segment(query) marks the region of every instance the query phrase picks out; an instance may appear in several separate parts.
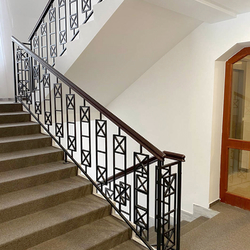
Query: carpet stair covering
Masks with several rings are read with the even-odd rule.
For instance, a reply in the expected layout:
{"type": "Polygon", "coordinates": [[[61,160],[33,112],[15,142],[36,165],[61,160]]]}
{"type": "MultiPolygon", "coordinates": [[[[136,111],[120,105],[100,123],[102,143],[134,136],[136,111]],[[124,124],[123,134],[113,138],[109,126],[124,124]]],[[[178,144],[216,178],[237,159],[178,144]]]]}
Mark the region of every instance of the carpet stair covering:
{"type": "Polygon", "coordinates": [[[132,233],[131,229],[123,222],[111,215],[111,207],[109,203],[92,193],[92,184],[84,178],[77,175],[77,167],[73,164],[63,162],[63,152],[59,149],[52,146],[51,138],[40,133],[40,126],[31,121],[30,115],[23,111],[21,104],[0,104],[0,233],[0,250],[55,250],[60,249],[73,250],[110,250],[146,249],[131,239],[132,233]]]}

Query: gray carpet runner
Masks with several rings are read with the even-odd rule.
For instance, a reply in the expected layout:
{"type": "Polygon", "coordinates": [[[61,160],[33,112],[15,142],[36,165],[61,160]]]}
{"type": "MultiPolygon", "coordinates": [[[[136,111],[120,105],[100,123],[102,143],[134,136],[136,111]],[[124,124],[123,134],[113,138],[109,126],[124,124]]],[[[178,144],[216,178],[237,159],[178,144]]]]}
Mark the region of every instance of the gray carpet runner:
{"type": "Polygon", "coordinates": [[[71,163],[63,163],[63,152],[59,149],[52,146],[51,138],[46,135],[40,133],[40,126],[30,120],[30,115],[22,111],[21,104],[0,104],[0,233],[0,250],[98,250],[135,250],[146,249],[131,239],[132,231],[126,224],[111,215],[111,207],[108,202],[92,194],[92,186],[89,181],[77,175],[77,167],[71,163]]]}

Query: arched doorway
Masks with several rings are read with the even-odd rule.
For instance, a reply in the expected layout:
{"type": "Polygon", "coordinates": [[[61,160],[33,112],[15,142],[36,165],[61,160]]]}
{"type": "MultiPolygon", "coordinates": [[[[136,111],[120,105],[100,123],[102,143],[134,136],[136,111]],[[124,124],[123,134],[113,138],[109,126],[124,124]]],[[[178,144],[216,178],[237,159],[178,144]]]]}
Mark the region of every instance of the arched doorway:
{"type": "Polygon", "coordinates": [[[221,201],[229,204],[250,210],[250,48],[244,48],[226,62],[226,75],[225,84],[224,107],[223,123],[222,142],[221,165],[221,176],[220,191],[221,201]]]}

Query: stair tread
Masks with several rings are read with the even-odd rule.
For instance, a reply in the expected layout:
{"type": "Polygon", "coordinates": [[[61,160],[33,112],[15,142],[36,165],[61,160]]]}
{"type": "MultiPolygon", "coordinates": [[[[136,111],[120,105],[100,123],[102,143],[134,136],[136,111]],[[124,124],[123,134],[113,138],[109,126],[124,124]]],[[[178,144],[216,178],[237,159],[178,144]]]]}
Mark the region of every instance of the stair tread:
{"type": "Polygon", "coordinates": [[[27,167],[13,170],[8,171],[4,172],[1,172],[0,177],[0,183],[8,182],[21,179],[23,178],[27,178],[32,176],[39,175],[46,173],[53,172],[59,170],[70,168],[74,167],[75,165],[72,163],[68,163],[66,164],[62,161],[56,161],[58,162],[53,162],[44,164],[27,167]]]}
{"type": "Polygon", "coordinates": [[[209,218],[201,216],[191,222],[185,225],[181,228],[181,236],[182,236],[187,233],[194,229],[195,228],[206,222],[208,219],[209,221],[209,218]]]}
{"type": "Polygon", "coordinates": [[[47,249],[54,250],[67,250],[72,249],[76,250],[99,249],[110,249],[110,245],[116,245],[128,240],[130,232],[127,226],[123,223],[112,216],[108,216],[90,224],[80,227],[79,228],[50,240],[28,249],[29,250],[43,250],[47,249]],[[112,243],[107,241],[108,239],[112,240],[112,243]]]}
{"type": "Polygon", "coordinates": [[[66,191],[70,190],[89,185],[91,185],[89,181],[85,179],[78,176],[74,177],[72,177],[65,179],[64,179],[57,181],[51,182],[37,186],[20,190],[6,194],[0,196],[0,211],[4,209],[5,209],[16,206],[36,200],[40,199],[57,194],[66,192],[66,191]]]}
{"type": "Polygon", "coordinates": [[[51,138],[47,135],[43,134],[39,133],[39,134],[21,135],[8,137],[0,137],[0,144],[3,143],[13,142],[18,141],[23,141],[37,139],[51,138]]]}
{"type": "Polygon", "coordinates": [[[61,204],[56,206],[31,214],[9,221],[0,224],[0,247],[3,246],[9,242],[17,241],[21,239],[27,239],[27,237],[32,234],[36,234],[48,228],[53,230],[53,226],[60,225],[74,219],[81,219],[84,215],[91,216],[89,213],[95,209],[99,210],[110,205],[107,202],[93,195],[88,195],[88,196],[61,204]]]}
{"type": "Polygon", "coordinates": [[[12,123],[8,123],[0,124],[0,128],[14,127],[29,126],[39,126],[39,124],[31,121],[27,122],[22,122],[12,123]]]}
{"type": "Polygon", "coordinates": [[[0,162],[3,161],[14,159],[24,158],[27,157],[39,155],[56,152],[61,152],[62,150],[58,148],[51,146],[49,147],[37,148],[33,149],[18,151],[5,153],[1,153],[0,156],[0,162]]]}

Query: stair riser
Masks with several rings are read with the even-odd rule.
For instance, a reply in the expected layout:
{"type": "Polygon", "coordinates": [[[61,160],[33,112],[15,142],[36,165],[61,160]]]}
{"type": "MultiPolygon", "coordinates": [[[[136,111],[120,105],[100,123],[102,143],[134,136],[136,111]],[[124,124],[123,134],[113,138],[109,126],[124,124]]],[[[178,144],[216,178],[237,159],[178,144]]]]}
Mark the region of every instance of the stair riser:
{"type": "Polygon", "coordinates": [[[48,163],[52,162],[59,161],[63,160],[63,152],[61,151],[57,152],[54,152],[45,154],[37,155],[26,157],[16,159],[12,159],[3,161],[0,162],[0,172],[12,170],[25,167],[38,165],[41,164],[48,163]]]}
{"type": "Polygon", "coordinates": [[[71,177],[76,176],[77,172],[77,168],[76,167],[72,167],[72,168],[63,169],[61,170],[47,173],[33,176],[26,178],[11,181],[2,183],[0,185],[0,195],[15,191],[39,185],[63,179],[71,177]]]}
{"type": "Polygon", "coordinates": [[[35,134],[40,133],[40,127],[39,125],[34,123],[34,125],[25,126],[9,127],[1,127],[0,130],[0,137],[8,137],[13,136],[24,135],[35,134]]]}
{"type": "Polygon", "coordinates": [[[51,138],[48,137],[48,138],[25,140],[24,142],[23,140],[19,141],[4,143],[0,143],[0,153],[14,152],[15,151],[25,150],[38,148],[47,147],[52,145],[51,138]]]}
{"type": "Polygon", "coordinates": [[[22,105],[20,104],[0,104],[0,113],[12,112],[16,112],[24,110],[22,109],[22,105]]]}
{"type": "Polygon", "coordinates": [[[117,246],[123,243],[131,238],[131,230],[127,229],[127,230],[119,234],[114,237],[106,239],[105,241],[100,244],[96,244],[95,246],[90,249],[93,250],[108,250],[117,246]]]}
{"type": "Polygon", "coordinates": [[[0,223],[17,218],[23,216],[40,211],[40,210],[44,209],[61,204],[61,203],[76,199],[85,196],[92,193],[92,186],[88,185],[71,190],[61,193],[47,197],[27,203],[21,204],[18,206],[13,207],[9,209],[1,210],[0,213],[0,223]]]}
{"type": "Polygon", "coordinates": [[[7,115],[1,116],[0,114],[0,124],[9,123],[22,122],[26,122],[30,121],[30,115],[28,114],[21,114],[19,115],[7,115]]]}
{"type": "Polygon", "coordinates": [[[21,250],[25,250],[30,247],[34,246],[48,240],[66,233],[87,224],[104,217],[109,215],[111,211],[110,206],[109,206],[104,207],[104,208],[92,211],[93,212],[75,218],[53,226],[49,228],[44,228],[44,229],[21,238],[17,239],[14,240],[5,244],[0,245],[0,250],[11,250],[16,249],[21,250]]]}

